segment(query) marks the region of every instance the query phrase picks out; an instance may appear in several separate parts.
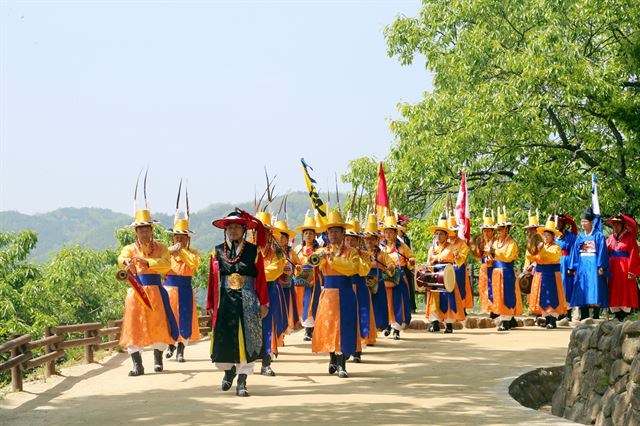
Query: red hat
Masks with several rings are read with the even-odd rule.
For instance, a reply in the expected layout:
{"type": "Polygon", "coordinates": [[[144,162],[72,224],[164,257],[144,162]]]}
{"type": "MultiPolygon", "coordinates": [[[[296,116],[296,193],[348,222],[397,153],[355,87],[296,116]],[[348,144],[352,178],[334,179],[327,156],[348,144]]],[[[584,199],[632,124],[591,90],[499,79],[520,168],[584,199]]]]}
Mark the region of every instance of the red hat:
{"type": "Polygon", "coordinates": [[[230,224],[234,223],[238,223],[242,225],[247,229],[256,229],[256,245],[263,247],[267,241],[265,228],[261,221],[242,209],[236,208],[236,210],[228,214],[226,217],[212,221],[212,225],[219,228],[224,229],[230,224]]]}
{"type": "Polygon", "coordinates": [[[638,234],[638,226],[636,222],[632,217],[619,213],[619,214],[609,219],[605,222],[607,225],[611,225],[615,222],[622,222],[627,230],[634,236],[638,234]]]}
{"type": "Polygon", "coordinates": [[[576,237],[578,234],[578,229],[576,221],[570,216],[567,214],[563,213],[559,215],[558,214],[558,219],[560,219],[564,220],[570,224],[571,226],[571,231],[576,237]]]}

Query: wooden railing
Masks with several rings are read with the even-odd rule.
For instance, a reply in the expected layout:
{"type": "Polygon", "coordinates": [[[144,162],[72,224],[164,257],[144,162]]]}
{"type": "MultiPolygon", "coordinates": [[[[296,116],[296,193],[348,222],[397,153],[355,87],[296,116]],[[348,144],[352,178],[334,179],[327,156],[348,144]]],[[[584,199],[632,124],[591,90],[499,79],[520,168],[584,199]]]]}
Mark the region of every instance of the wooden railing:
{"type": "MultiPolygon", "coordinates": [[[[30,334],[13,336],[12,340],[0,344],[0,355],[10,351],[10,358],[4,362],[0,364],[0,373],[11,369],[11,386],[13,392],[23,391],[23,372],[27,371],[40,366],[44,366],[44,374],[46,378],[55,374],[55,365],[57,360],[65,355],[65,349],[77,347],[84,347],[84,364],[94,363],[94,351],[111,349],[118,346],[121,330],[122,320],[109,321],[106,327],[99,323],[89,323],[57,326],[44,328],[44,338],[37,340],[33,340],[30,334]],[[42,349],[45,351],[43,355],[34,357],[34,351],[42,349]],[[83,332],[83,338],[72,338],[71,334],[77,335],[83,332]]],[[[211,315],[200,315],[198,319],[202,336],[206,337],[211,331],[211,315]]]]}

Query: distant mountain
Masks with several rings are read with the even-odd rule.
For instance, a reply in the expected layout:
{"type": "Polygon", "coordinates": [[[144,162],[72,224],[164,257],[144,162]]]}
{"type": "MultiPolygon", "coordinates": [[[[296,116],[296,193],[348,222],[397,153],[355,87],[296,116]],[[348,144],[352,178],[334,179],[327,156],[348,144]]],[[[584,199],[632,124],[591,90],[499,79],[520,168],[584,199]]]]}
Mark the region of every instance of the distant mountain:
{"type": "MultiPolygon", "coordinates": [[[[107,209],[91,208],[62,208],[47,213],[28,215],[13,211],[0,212],[0,232],[15,232],[28,229],[38,232],[39,242],[32,254],[34,260],[43,261],[66,244],[76,244],[93,249],[116,248],[115,230],[128,224],[133,220],[131,216],[107,209]]],[[[219,203],[213,204],[200,211],[191,214],[190,225],[195,234],[191,244],[204,252],[211,250],[214,246],[222,241],[222,231],[212,226],[211,221],[227,214],[237,206],[251,212],[254,210],[253,201],[239,204],[219,203]]],[[[287,204],[290,227],[294,228],[303,224],[305,213],[310,207],[309,197],[306,192],[289,193],[287,204]]],[[[154,219],[159,220],[167,228],[173,226],[173,215],[154,213],[154,219]]],[[[281,197],[276,197],[271,208],[276,214],[280,206],[281,197]]],[[[340,194],[342,200],[346,200],[346,194],[340,194]]],[[[296,241],[301,240],[298,234],[296,241]]],[[[282,212],[280,218],[284,217],[282,212]]]]}

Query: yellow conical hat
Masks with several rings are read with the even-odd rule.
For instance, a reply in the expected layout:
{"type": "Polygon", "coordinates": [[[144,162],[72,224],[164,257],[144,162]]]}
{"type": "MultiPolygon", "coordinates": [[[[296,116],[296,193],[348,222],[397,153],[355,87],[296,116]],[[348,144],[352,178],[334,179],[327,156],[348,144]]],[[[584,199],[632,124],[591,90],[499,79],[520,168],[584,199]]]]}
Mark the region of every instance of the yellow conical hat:
{"type": "Polygon", "coordinates": [[[453,231],[459,229],[459,225],[457,223],[456,218],[452,215],[450,215],[448,221],[448,228],[453,231]]]}
{"type": "Polygon", "coordinates": [[[295,237],[296,233],[295,231],[288,228],[288,223],[284,220],[280,220],[276,222],[275,227],[279,230],[281,234],[287,234],[289,238],[295,237]]]}
{"type": "Polygon", "coordinates": [[[529,209],[528,218],[528,225],[524,227],[526,228],[524,229],[541,227],[542,226],[539,222],[539,215],[537,209],[535,215],[532,215],[530,210],[529,209]]]}
{"type": "Polygon", "coordinates": [[[133,228],[141,226],[152,226],[157,223],[160,223],[157,221],[152,219],[150,210],[146,209],[136,210],[135,212],[134,221],[128,226],[133,228]]]}
{"type": "Polygon", "coordinates": [[[428,230],[433,233],[434,233],[439,230],[444,232],[448,235],[450,236],[454,235],[454,231],[448,228],[448,222],[446,218],[447,217],[440,217],[440,218],[437,223],[437,225],[428,227],[428,230]]]}
{"type": "Polygon", "coordinates": [[[559,237],[562,236],[562,232],[558,231],[556,228],[556,222],[549,217],[549,218],[545,226],[539,225],[541,226],[537,228],[537,233],[542,234],[546,231],[552,232],[555,236],[559,237]]]}
{"type": "Polygon", "coordinates": [[[167,232],[175,234],[191,234],[195,233],[193,231],[189,229],[189,220],[185,218],[186,219],[175,219],[173,228],[168,229],[167,232]]]}
{"type": "Polygon", "coordinates": [[[341,227],[347,230],[351,229],[351,225],[345,222],[340,212],[334,210],[330,211],[327,217],[327,221],[326,225],[317,229],[321,232],[324,232],[333,227],[341,227]]]}
{"type": "Polygon", "coordinates": [[[496,228],[493,215],[493,210],[490,210],[491,215],[489,216],[486,215],[486,211],[490,209],[484,209],[483,214],[483,224],[479,227],[482,229],[494,229],[496,228]]]}
{"type": "Polygon", "coordinates": [[[299,232],[303,232],[306,230],[312,230],[315,232],[317,232],[316,222],[314,218],[314,217],[308,215],[308,211],[305,217],[304,224],[301,226],[295,229],[295,230],[299,232]]]}
{"type": "Polygon", "coordinates": [[[499,206],[498,208],[498,216],[496,224],[497,227],[505,226],[509,226],[513,224],[509,221],[506,211],[506,207],[504,206],[503,205],[503,210],[501,214],[499,206]]]}
{"type": "Polygon", "coordinates": [[[380,235],[380,231],[378,227],[378,224],[376,214],[370,214],[368,217],[367,222],[365,226],[364,233],[368,236],[376,236],[380,235]]]}
{"type": "Polygon", "coordinates": [[[395,216],[389,215],[384,217],[384,223],[382,227],[383,230],[388,229],[399,229],[398,225],[397,224],[397,219],[395,216]]]}
{"type": "Polygon", "coordinates": [[[348,221],[348,224],[351,225],[351,229],[346,232],[346,234],[352,236],[360,237],[362,236],[360,223],[357,219],[353,219],[348,221]]]}
{"type": "Polygon", "coordinates": [[[279,230],[273,227],[271,223],[272,223],[272,217],[270,213],[266,211],[261,211],[256,214],[257,219],[261,221],[265,228],[270,231],[276,236],[280,236],[279,230]]]}

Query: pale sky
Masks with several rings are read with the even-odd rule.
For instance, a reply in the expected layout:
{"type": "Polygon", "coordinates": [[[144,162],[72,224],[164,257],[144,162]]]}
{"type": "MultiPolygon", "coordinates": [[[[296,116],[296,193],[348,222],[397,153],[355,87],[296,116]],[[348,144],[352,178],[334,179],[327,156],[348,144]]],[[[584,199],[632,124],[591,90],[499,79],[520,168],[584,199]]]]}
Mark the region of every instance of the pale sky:
{"type": "Polygon", "coordinates": [[[303,156],[312,167],[323,192],[329,179],[334,186],[334,173],[344,173],[349,159],[373,155],[382,160],[393,142],[388,119],[397,117],[397,102],[418,102],[424,91],[431,90],[431,78],[420,61],[407,68],[387,56],[383,30],[398,15],[416,16],[420,1],[378,1],[14,1],[0,0],[0,210],[16,210],[26,213],[46,212],[61,207],[101,207],[131,214],[133,189],[138,170],[149,165],[149,192],[152,211],[172,212],[179,178],[188,178],[191,208],[194,212],[214,202],[236,202],[253,199],[256,184],[260,192],[264,187],[263,165],[278,176],[278,192],[305,189],[299,159],[303,156]]]}

